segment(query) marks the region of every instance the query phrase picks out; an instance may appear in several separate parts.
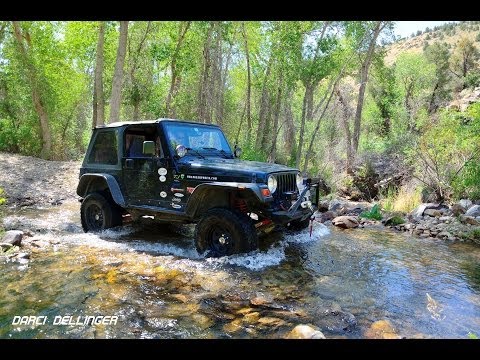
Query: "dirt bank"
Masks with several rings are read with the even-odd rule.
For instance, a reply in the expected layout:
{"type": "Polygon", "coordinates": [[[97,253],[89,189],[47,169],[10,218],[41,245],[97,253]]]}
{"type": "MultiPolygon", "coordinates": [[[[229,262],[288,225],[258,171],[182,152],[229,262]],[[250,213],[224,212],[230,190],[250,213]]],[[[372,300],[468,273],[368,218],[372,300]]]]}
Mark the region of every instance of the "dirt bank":
{"type": "Polygon", "coordinates": [[[48,161],[34,157],[5,153],[0,152],[0,187],[4,189],[6,193],[8,206],[22,207],[23,206],[35,206],[58,205],[67,200],[75,199],[77,196],[75,192],[78,181],[79,168],[82,162],[77,161],[48,161]]]}

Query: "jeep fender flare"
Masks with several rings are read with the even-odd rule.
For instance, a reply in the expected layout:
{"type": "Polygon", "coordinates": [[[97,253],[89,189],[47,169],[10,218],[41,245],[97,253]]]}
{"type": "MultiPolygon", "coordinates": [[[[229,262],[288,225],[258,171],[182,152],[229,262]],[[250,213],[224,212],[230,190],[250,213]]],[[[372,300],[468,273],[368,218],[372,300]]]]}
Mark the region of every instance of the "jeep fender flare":
{"type": "Polygon", "coordinates": [[[266,202],[261,194],[260,189],[258,185],[253,183],[243,183],[221,182],[212,182],[208,183],[205,183],[197,185],[187,202],[185,212],[190,217],[195,217],[198,208],[205,202],[205,198],[210,190],[221,191],[223,190],[228,191],[240,191],[244,192],[249,195],[256,197],[256,200],[262,203],[266,202]]]}
{"type": "Polygon", "coordinates": [[[91,173],[89,174],[85,174],[80,177],[79,183],[76,191],[79,196],[83,198],[90,192],[91,188],[97,188],[99,184],[103,184],[105,188],[108,188],[113,199],[116,204],[122,207],[126,206],[124,198],[117,181],[112,175],[100,173],[91,173]]]}

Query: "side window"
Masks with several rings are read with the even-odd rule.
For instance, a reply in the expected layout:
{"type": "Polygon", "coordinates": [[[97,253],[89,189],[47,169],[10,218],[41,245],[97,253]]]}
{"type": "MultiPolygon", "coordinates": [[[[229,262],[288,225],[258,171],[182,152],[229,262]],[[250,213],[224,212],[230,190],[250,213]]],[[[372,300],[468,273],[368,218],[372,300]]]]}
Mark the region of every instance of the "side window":
{"type": "Polygon", "coordinates": [[[117,156],[117,137],[116,131],[103,131],[98,133],[95,139],[89,158],[89,163],[107,164],[112,165],[116,165],[118,161],[117,156]]]}
{"type": "Polygon", "coordinates": [[[145,140],[145,136],[143,135],[131,134],[126,134],[125,149],[125,156],[128,157],[143,157],[143,143],[145,140]]]}

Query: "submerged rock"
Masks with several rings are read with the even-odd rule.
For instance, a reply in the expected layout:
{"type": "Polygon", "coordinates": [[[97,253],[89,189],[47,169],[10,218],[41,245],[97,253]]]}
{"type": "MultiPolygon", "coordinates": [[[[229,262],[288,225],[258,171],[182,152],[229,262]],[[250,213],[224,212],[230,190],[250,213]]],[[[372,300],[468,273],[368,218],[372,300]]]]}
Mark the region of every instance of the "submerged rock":
{"type": "Polygon", "coordinates": [[[341,228],[347,229],[359,227],[359,222],[357,218],[352,216],[339,216],[332,220],[332,224],[341,228]]]}
{"type": "Polygon", "coordinates": [[[315,327],[310,325],[306,325],[300,324],[302,325],[298,325],[288,333],[285,337],[285,339],[325,339],[325,338],[324,334],[315,327]]]}
{"type": "Polygon", "coordinates": [[[5,233],[1,242],[3,243],[7,243],[16,246],[21,246],[21,242],[23,238],[24,233],[22,231],[16,230],[10,230],[5,233]]]}
{"type": "Polygon", "coordinates": [[[396,332],[391,323],[387,320],[380,320],[373,323],[370,327],[365,333],[365,338],[370,339],[399,339],[401,338],[396,332]]]}

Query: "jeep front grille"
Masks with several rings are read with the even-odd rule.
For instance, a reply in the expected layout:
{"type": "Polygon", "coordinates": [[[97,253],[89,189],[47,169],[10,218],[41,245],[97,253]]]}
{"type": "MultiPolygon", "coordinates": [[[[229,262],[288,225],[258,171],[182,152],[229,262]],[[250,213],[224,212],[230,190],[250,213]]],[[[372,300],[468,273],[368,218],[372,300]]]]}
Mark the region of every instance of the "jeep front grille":
{"type": "Polygon", "coordinates": [[[296,173],[281,173],[279,174],[273,174],[276,176],[277,180],[277,190],[274,195],[277,194],[282,194],[288,192],[294,192],[297,190],[296,179],[296,173]]]}

